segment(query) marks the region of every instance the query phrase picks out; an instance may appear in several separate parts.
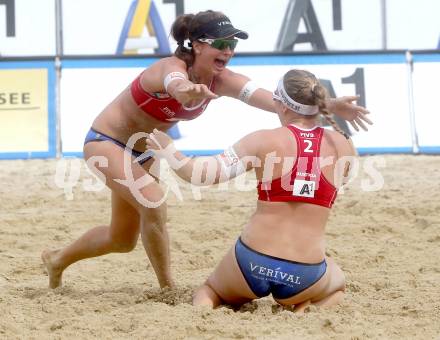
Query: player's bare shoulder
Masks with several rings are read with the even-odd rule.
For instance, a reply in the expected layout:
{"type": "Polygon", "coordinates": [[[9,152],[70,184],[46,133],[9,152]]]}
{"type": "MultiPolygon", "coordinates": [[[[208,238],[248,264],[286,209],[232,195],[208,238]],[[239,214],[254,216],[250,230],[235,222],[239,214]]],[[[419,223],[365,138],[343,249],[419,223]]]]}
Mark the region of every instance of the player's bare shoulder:
{"type": "Polygon", "coordinates": [[[175,56],[169,56],[171,57],[166,57],[162,58],[152,65],[157,65],[165,72],[180,70],[184,70],[185,71],[187,70],[187,66],[185,62],[181,59],[180,59],[175,56]]]}
{"type": "Polygon", "coordinates": [[[238,73],[234,72],[228,68],[224,68],[216,77],[216,80],[221,81],[229,81],[238,75],[239,75],[238,73]]]}
{"type": "Polygon", "coordinates": [[[150,78],[161,77],[165,74],[172,72],[178,71],[182,72],[186,72],[187,67],[184,61],[174,56],[169,56],[171,57],[166,57],[162,58],[155,62],[145,69],[144,73],[146,77],[150,78]]]}
{"type": "Polygon", "coordinates": [[[184,61],[174,56],[161,58],[157,61],[144,70],[141,79],[141,83],[143,88],[147,91],[151,92],[160,91],[164,91],[164,85],[163,81],[167,74],[174,72],[179,72],[185,75],[187,71],[186,65],[184,61]]]}
{"type": "Polygon", "coordinates": [[[291,148],[293,144],[291,140],[289,131],[284,127],[280,127],[272,129],[264,129],[258,131],[258,139],[260,146],[260,156],[275,152],[279,156],[283,154],[285,150],[287,144],[291,148]]]}
{"type": "Polygon", "coordinates": [[[348,138],[341,133],[333,130],[324,129],[324,136],[326,141],[328,145],[336,149],[338,155],[343,156],[354,156],[358,154],[355,149],[351,138],[348,138]]]}
{"type": "Polygon", "coordinates": [[[241,89],[246,82],[249,81],[249,78],[239,73],[234,72],[226,67],[224,70],[215,77],[216,86],[216,90],[215,92],[219,95],[224,96],[237,97],[241,89]]]}

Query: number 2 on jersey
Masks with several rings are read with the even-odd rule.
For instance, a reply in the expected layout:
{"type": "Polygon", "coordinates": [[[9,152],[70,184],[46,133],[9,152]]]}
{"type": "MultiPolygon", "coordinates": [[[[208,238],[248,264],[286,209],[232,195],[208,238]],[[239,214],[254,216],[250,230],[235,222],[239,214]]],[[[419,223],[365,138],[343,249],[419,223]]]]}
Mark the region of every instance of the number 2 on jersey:
{"type": "Polygon", "coordinates": [[[311,140],[304,139],[304,141],[307,145],[304,150],[305,153],[313,153],[313,150],[311,150],[312,144],[313,144],[311,140]]]}

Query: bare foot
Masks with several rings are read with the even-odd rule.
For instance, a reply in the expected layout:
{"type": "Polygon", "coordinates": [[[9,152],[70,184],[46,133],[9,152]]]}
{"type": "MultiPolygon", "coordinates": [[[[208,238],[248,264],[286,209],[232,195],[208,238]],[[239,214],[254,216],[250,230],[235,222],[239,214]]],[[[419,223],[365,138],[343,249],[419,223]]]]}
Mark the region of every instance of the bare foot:
{"type": "Polygon", "coordinates": [[[42,260],[46,268],[47,273],[49,277],[49,287],[53,289],[58,287],[61,286],[62,282],[62,272],[64,271],[55,265],[54,256],[60,251],[58,250],[51,251],[45,250],[44,250],[41,255],[42,260]]]}
{"type": "Polygon", "coordinates": [[[162,278],[158,278],[159,284],[161,289],[174,289],[177,287],[170,275],[169,273],[168,275],[166,275],[162,278]]]}
{"type": "Polygon", "coordinates": [[[308,300],[301,303],[295,305],[293,309],[294,312],[300,314],[301,314],[305,313],[307,306],[308,308],[311,304],[311,302],[312,301],[308,300]]]}

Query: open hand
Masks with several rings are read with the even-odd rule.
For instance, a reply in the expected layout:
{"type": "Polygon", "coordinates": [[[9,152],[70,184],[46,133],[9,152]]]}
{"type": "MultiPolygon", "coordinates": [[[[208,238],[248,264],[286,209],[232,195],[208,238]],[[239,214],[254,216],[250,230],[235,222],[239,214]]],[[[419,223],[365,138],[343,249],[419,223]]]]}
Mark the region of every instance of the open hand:
{"type": "Polygon", "coordinates": [[[365,122],[371,125],[373,124],[371,120],[366,116],[369,112],[368,110],[361,106],[356,105],[353,101],[359,100],[359,96],[345,96],[337,98],[330,101],[328,107],[329,111],[334,113],[340,117],[348,121],[356,131],[359,131],[359,127],[368,132],[368,129],[364,122],[365,122]]]}
{"type": "Polygon", "coordinates": [[[215,99],[219,97],[209,89],[205,84],[200,84],[186,83],[178,88],[176,92],[175,97],[180,103],[186,104],[194,100],[207,99],[205,98],[211,99],[215,99]]]}
{"type": "Polygon", "coordinates": [[[155,157],[159,157],[161,159],[165,159],[171,167],[172,169],[177,170],[184,166],[190,159],[181,154],[175,147],[172,138],[165,133],[155,128],[152,133],[150,133],[146,140],[147,148],[153,152],[155,157]]]}
{"type": "Polygon", "coordinates": [[[161,153],[159,152],[168,148],[170,149],[173,148],[174,150],[173,140],[165,133],[157,129],[154,129],[152,133],[150,133],[146,140],[147,148],[152,151],[156,154],[161,153]]]}

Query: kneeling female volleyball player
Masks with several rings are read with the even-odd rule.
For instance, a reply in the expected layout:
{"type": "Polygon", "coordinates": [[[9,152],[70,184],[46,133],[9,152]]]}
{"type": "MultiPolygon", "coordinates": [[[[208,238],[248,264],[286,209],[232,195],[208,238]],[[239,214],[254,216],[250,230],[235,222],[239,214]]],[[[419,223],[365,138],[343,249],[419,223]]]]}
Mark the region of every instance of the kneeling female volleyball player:
{"type": "Polygon", "coordinates": [[[208,305],[215,307],[222,303],[240,304],[272,294],[273,298],[282,305],[295,305],[295,310],[300,310],[310,303],[323,306],[334,305],[342,300],[345,284],[343,272],[333,260],[325,256],[324,236],[326,224],[340,184],[335,180],[339,167],[344,172],[340,178],[350,178],[350,157],[355,156],[356,152],[350,140],[341,131],[325,110],[326,91],[313,74],[300,70],[291,70],[281,79],[273,97],[282,127],[271,130],[260,130],[246,136],[220,155],[201,158],[188,158],[174,149],[171,138],[156,129],[147,140],[147,146],[159,155],[165,157],[179,176],[189,182],[197,165],[201,165],[203,177],[215,177],[214,183],[225,181],[255,167],[258,182],[258,201],[256,210],[245,227],[241,235],[204,284],[196,291],[193,301],[195,305],[208,305]],[[317,126],[319,113],[323,114],[338,132],[327,130],[317,126]],[[216,161],[217,167],[207,165],[216,161]],[[266,166],[274,170],[265,172],[266,166]],[[343,164],[336,162],[343,157],[343,164]],[[215,173],[208,172],[216,167],[215,173]]]}

